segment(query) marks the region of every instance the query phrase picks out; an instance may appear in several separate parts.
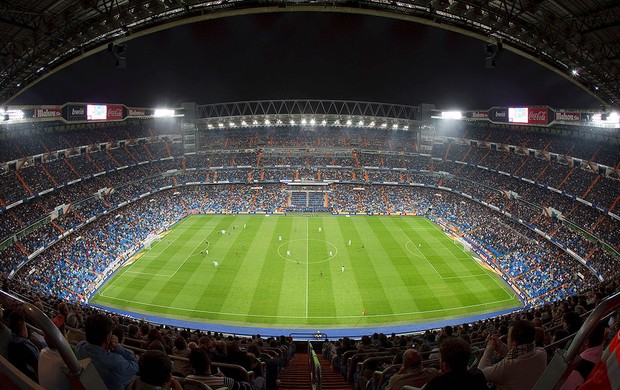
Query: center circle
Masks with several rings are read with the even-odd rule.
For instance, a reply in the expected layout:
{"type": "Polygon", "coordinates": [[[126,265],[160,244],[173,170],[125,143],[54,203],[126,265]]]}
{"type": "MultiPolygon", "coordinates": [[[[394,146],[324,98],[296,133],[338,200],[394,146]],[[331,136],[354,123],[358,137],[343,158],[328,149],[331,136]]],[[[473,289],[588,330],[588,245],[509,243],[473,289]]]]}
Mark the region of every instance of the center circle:
{"type": "MultiPolygon", "coordinates": [[[[337,247],[332,243],[328,241],[319,239],[310,239],[294,239],[284,242],[278,247],[277,252],[279,256],[283,259],[287,261],[299,263],[304,262],[302,263],[316,264],[325,262],[330,260],[336,256],[338,252],[337,247]],[[320,257],[320,260],[312,261],[308,261],[308,255],[304,252],[301,257],[299,253],[291,252],[290,257],[288,254],[283,248],[293,242],[300,242],[298,241],[305,242],[314,241],[327,244],[330,248],[326,250],[324,258],[320,257]]],[[[309,244],[307,247],[308,252],[311,249],[309,244]]]]}

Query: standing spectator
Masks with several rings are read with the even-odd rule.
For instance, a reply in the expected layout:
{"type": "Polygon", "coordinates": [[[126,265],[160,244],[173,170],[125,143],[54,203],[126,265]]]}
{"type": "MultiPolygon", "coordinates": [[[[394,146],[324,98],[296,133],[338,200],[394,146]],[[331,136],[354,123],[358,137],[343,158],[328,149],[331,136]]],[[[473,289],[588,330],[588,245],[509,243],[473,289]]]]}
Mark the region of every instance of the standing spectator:
{"type": "Polygon", "coordinates": [[[547,355],[544,349],[535,347],[535,328],[528,320],[516,320],[509,329],[508,338],[508,345],[510,349],[504,359],[495,364],[491,364],[491,358],[501,346],[501,342],[495,337],[490,337],[483,355],[478,366],[482,371],[487,381],[496,384],[498,389],[529,390],[534,386],[546,367],[547,361],[547,355]]]}
{"type": "Polygon", "coordinates": [[[478,369],[469,370],[467,365],[471,356],[471,347],[464,339],[457,337],[449,337],[443,341],[440,347],[440,365],[442,374],[430,380],[423,389],[426,390],[440,390],[449,389],[472,390],[488,390],[484,376],[478,369]]]}
{"type": "Polygon", "coordinates": [[[117,337],[112,334],[113,325],[112,321],[108,316],[101,314],[93,314],[87,318],[85,328],[86,340],[80,342],[76,348],[76,355],[79,359],[90,358],[107,388],[113,390],[117,389],[122,390],[129,381],[138,371],[138,361],[133,352],[125,349],[118,342],[117,337]]]}
{"type": "Polygon", "coordinates": [[[409,349],[404,352],[402,365],[399,371],[391,377],[386,389],[387,390],[400,390],[405,385],[421,387],[438,374],[436,369],[422,367],[420,354],[414,349],[409,349]]]}

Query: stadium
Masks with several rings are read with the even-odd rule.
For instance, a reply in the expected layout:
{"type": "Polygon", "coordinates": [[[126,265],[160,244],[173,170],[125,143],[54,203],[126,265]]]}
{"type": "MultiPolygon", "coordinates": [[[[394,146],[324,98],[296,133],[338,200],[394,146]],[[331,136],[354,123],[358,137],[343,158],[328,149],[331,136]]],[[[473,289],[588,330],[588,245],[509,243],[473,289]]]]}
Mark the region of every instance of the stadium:
{"type": "MultiPolygon", "coordinates": [[[[68,373],[86,388],[112,387],[94,363],[81,368],[79,343],[89,343],[88,317],[102,316],[122,330],[118,347],[134,356],[147,356],[155,339],[175,366],[172,375],[185,388],[210,388],[196,379],[199,369],[180,371],[193,360],[177,353],[176,340],[193,343],[227,376],[256,389],[337,388],[382,388],[410,350],[421,356],[424,369],[440,368],[441,341],[459,335],[473,351],[470,370],[481,366],[493,336],[510,345],[513,326],[520,319],[536,330],[536,347],[547,354],[536,388],[558,388],[570,374],[570,365],[600,322],[612,347],[618,331],[618,262],[620,258],[620,179],[619,116],[613,107],[618,85],[603,84],[594,69],[574,82],[597,95],[601,108],[550,107],[541,105],[495,106],[477,110],[449,111],[431,104],[410,105],[346,100],[291,99],[202,104],[189,101],[167,108],[96,102],[32,105],[10,105],[23,80],[37,83],[24,67],[2,79],[2,121],[0,201],[1,302],[12,331],[16,314],[27,318],[32,345],[42,351],[55,345],[68,373]],[[357,347],[349,348],[350,339],[359,340],[357,347]]],[[[132,19],[145,32],[189,20],[173,18],[175,5],[157,1],[131,8],[132,19]]],[[[122,43],[113,30],[99,32],[80,53],[68,51],[48,63],[57,70],[106,46],[117,61],[124,62],[122,43]]],[[[34,377],[11,351],[2,361],[2,378],[23,388],[46,388],[35,368],[34,377]]],[[[504,45],[527,57],[531,46],[511,25],[487,46],[487,61],[493,67],[504,45]]],[[[466,28],[453,15],[477,20],[474,6],[446,1],[439,14],[458,32],[466,28]]],[[[395,4],[393,10],[372,2],[364,4],[376,14],[394,13],[417,21],[425,16],[422,4],[395,4]]],[[[552,69],[572,54],[566,56],[536,59],[552,69]]],[[[254,7],[241,3],[219,11],[223,15],[254,7]]],[[[483,34],[471,26],[470,36],[483,34]]],[[[81,17],[95,18],[87,9],[81,17]]]]}

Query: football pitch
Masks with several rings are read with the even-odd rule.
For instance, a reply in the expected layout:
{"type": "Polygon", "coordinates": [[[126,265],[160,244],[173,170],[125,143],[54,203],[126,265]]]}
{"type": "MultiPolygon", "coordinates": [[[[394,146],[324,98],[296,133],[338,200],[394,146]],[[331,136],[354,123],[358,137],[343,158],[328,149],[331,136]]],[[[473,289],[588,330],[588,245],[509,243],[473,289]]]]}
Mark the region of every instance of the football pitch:
{"type": "Polygon", "coordinates": [[[494,273],[482,265],[444,234],[438,226],[422,217],[346,216],[289,214],[265,216],[235,215],[193,215],[176,224],[167,234],[137,255],[108,280],[91,299],[91,303],[132,312],[206,323],[249,326],[309,328],[360,327],[420,323],[482,314],[523,306],[512,290],[494,273]]]}

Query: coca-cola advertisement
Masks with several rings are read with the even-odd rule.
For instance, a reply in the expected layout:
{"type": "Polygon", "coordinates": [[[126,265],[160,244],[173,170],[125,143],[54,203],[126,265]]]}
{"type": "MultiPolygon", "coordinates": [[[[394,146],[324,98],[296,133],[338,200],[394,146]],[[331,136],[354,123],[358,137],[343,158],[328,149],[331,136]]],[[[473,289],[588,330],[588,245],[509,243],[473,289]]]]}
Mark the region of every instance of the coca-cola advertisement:
{"type": "Polygon", "coordinates": [[[542,108],[538,107],[528,107],[528,124],[534,124],[545,125],[549,123],[548,108],[544,107],[542,108]]]}
{"type": "Polygon", "coordinates": [[[506,108],[492,108],[489,112],[489,119],[493,122],[508,122],[508,109],[506,108]]]}
{"type": "Polygon", "coordinates": [[[86,105],[82,104],[83,105],[79,105],[67,104],[63,109],[63,117],[68,121],[86,121],[87,117],[86,105]]]}
{"type": "Polygon", "coordinates": [[[555,120],[557,121],[574,122],[578,122],[581,120],[581,116],[579,112],[556,112],[555,115],[555,120]]]}
{"type": "Polygon", "coordinates": [[[123,110],[123,106],[121,105],[108,105],[107,108],[106,119],[109,120],[120,120],[124,119],[123,110]]]}
{"type": "Polygon", "coordinates": [[[55,106],[53,107],[45,107],[35,108],[34,111],[34,118],[57,118],[62,116],[62,111],[61,107],[55,106]]]}

